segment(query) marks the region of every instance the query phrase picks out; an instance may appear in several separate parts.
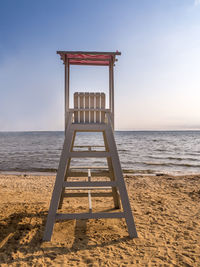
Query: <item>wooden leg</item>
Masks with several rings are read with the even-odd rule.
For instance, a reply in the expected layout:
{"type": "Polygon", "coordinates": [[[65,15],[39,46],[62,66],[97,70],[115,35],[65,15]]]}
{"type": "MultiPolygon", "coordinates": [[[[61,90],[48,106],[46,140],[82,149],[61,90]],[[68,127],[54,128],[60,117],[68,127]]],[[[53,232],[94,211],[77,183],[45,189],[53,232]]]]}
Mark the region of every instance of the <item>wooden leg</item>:
{"type": "Polygon", "coordinates": [[[69,158],[69,154],[71,146],[73,135],[73,130],[68,129],[67,134],[66,134],[62,151],[60,160],[57,174],[53,192],[49,210],[46,225],[44,234],[43,239],[45,241],[50,241],[51,239],[54,224],[55,220],[55,217],[57,210],[61,194],[65,177],[67,166],[69,158]]]}
{"type": "MultiPolygon", "coordinates": [[[[112,192],[113,196],[114,206],[116,209],[120,209],[120,200],[119,195],[117,189],[117,187],[112,187],[112,192]]],[[[114,173],[112,163],[110,156],[108,159],[107,157],[107,162],[109,170],[109,174],[111,181],[115,181],[114,173]]],[[[106,151],[109,151],[108,143],[107,141],[105,132],[103,132],[103,136],[106,149],[106,151]]]]}
{"type": "MultiPolygon", "coordinates": [[[[61,209],[63,204],[65,189],[66,188],[62,188],[62,191],[59,203],[58,209],[61,209]]],[[[67,168],[65,178],[64,180],[67,181],[68,173],[71,161],[71,159],[70,157],[67,164],[67,168]]],[[[72,150],[74,145],[76,133],[76,131],[74,131],[72,142],[72,144],[70,150],[71,152],[72,150]]]]}
{"type": "Polygon", "coordinates": [[[109,150],[111,154],[112,163],[114,171],[114,174],[116,178],[118,185],[120,195],[123,208],[125,214],[125,218],[127,225],[130,238],[132,238],[137,237],[137,233],[132,213],[130,205],[123,175],[119,158],[116,145],[114,138],[114,134],[110,123],[108,123],[108,126],[106,130],[106,137],[108,142],[109,150]]]}

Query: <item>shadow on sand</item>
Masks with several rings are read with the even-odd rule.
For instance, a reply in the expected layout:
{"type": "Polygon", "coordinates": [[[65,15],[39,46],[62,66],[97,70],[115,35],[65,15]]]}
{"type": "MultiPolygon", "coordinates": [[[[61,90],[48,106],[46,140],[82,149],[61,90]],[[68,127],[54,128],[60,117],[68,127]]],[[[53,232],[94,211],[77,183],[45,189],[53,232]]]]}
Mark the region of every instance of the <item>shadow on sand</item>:
{"type": "MultiPolygon", "coordinates": [[[[88,244],[89,240],[89,236],[87,234],[87,220],[76,220],[74,232],[72,245],[67,247],[65,244],[66,238],[63,234],[63,240],[60,240],[60,242],[43,242],[42,239],[44,231],[44,228],[47,216],[47,210],[43,210],[39,212],[27,213],[29,212],[14,213],[0,222],[0,265],[4,263],[9,265],[13,263],[31,262],[34,259],[40,258],[54,260],[58,255],[65,255],[69,253],[76,252],[83,250],[90,250],[99,247],[104,247],[110,245],[117,244],[124,241],[129,240],[128,236],[126,237],[114,239],[103,242],[96,244],[88,244]]],[[[74,220],[70,222],[74,224],[74,220]]],[[[69,238],[72,238],[72,233],[69,238]]]]}

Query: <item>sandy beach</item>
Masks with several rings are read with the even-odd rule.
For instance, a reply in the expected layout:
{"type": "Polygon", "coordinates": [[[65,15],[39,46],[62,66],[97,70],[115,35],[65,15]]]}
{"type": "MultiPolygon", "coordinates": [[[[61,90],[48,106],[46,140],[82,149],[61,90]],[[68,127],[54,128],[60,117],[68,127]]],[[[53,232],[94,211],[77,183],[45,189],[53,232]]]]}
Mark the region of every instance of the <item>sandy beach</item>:
{"type": "MultiPolygon", "coordinates": [[[[175,176],[167,175],[152,176],[144,175],[134,176],[130,174],[124,175],[139,237],[135,239],[129,239],[125,221],[122,219],[72,220],[56,223],[51,242],[42,242],[42,238],[55,176],[11,175],[0,174],[0,266],[178,266],[200,266],[200,175],[175,176]]],[[[65,201],[69,211],[83,210],[87,209],[88,201],[65,201]]],[[[96,199],[97,207],[112,208],[112,199],[96,199]]]]}

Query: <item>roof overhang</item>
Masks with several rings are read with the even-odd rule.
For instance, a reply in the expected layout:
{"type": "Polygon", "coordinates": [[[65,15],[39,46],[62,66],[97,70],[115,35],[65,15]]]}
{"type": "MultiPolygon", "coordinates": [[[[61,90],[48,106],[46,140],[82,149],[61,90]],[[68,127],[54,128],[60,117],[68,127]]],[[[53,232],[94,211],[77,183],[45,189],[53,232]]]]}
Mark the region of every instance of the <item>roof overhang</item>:
{"type": "Polygon", "coordinates": [[[86,51],[88,52],[82,51],[57,51],[57,54],[59,54],[65,65],[67,61],[69,65],[89,65],[106,66],[110,66],[108,65],[113,64],[117,61],[116,57],[117,55],[121,55],[121,52],[115,51],[117,52],[102,52],[86,51]]]}

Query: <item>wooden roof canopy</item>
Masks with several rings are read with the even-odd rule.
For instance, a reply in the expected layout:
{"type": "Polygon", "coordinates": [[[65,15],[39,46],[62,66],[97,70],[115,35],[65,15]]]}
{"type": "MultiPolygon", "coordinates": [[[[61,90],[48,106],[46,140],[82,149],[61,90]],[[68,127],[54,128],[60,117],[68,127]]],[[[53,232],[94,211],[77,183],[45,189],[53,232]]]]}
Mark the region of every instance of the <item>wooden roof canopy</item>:
{"type": "Polygon", "coordinates": [[[68,62],[69,65],[89,65],[106,66],[110,66],[108,65],[113,64],[117,61],[116,57],[117,55],[121,55],[121,52],[115,51],[117,52],[102,52],[86,51],[88,52],[80,51],[57,51],[57,54],[59,54],[65,65],[68,62]]]}

